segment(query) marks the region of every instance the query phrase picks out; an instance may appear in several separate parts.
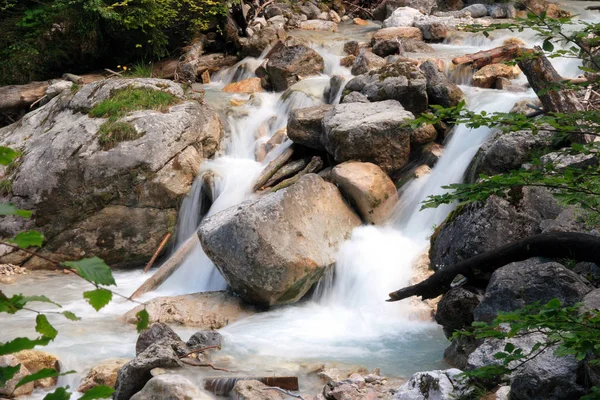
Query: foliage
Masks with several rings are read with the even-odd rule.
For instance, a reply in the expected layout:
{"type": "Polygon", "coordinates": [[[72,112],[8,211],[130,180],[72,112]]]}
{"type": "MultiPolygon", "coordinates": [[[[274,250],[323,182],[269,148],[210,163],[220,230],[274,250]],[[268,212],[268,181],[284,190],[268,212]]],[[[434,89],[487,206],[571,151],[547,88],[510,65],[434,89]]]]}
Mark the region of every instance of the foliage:
{"type": "Polygon", "coordinates": [[[134,126],[129,123],[117,121],[117,122],[108,121],[100,126],[98,133],[98,141],[103,150],[109,150],[115,147],[118,143],[137,139],[143,136],[143,132],[138,132],[134,126]]]}
{"type": "MultiPolygon", "coordinates": [[[[35,313],[35,330],[40,336],[34,339],[19,337],[4,343],[0,343],[0,356],[13,354],[23,350],[29,350],[39,346],[46,346],[58,336],[59,332],[50,322],[47,315],[54,314],[59,315],[71,321],[77,321],[81,319],[69,311],[49,311],[41,312],[29,307],[29,303],[43,302],[61,308],[61,305],[43,295],[27,296],[16,294],[9,298],[0,289],[0,313],[15,314],[23,311],[35,313]]],[[[34,256],[43,257],[60,268],[70,269],[78,276],[94,286],[95,290],[84,292],[83,296],[97,312],[110,302],[115,295],[134,302],[139,303],[102,286],[115,286],[116,282],[108,265],[98,257],[94,257],[75,261],[68,261],[61,264],[50,259],[32,252],[34,256]]],[[[6,241],[0,241],[0,244],[18,249],[26,249],[32,247],[42,247],[44,236],[40,233],[35,231],[19,232],[14,238],[6,241]]],[[[24,377],[16,383],[15,389],[28,383],[47,378],[69,374],[75,371],[70,371],[60,374],[55,369],[42,369],[37,372],[24,377]]],[[[91,400],[111,397],[114,389],[104,386],[97,386],[84,394],[80,399],[91,400]]],[[[21,370],[21,364],[14,366],[0,367],[0,387],[4,386],[21,370]]],[[[13,215],[26,218],[31,217],[31,212],[17,209],[14,205],[6,204],[0,204],[0,215],[13,215]]],[[[46,395],[43,400],[63,400],[70,399],[71,395],[68,391],[69,387],[59,387],[53,392],[46,395]]],[[[5,166],[11,164],[19,153],[5,147],[0,147],[0,164],[5,166]]],[[[144,309],[137,314],[138,318],[137,328],[139,333],[148,326],[149,320],[148,312],[144,309]]]]}
{"type": "MultiPolygon", "coordinates": [[[[466,337],[473,337],[479,339],[494,339],[505,340],[536,334],[544,339],[535,343],[531,349],[522,349],[507,341],[503,350],[493,355],[498,364],[489,365],[469,371],[464,372],[463,376],[472,384],[479,386],[492,386],[508,381],[508,375],[522,368],[525,364],[547,351],[552,351],[557,357],[573,356],[580,361],[586,360],[589,365],[600,366],[600,315],[597,311],[583,310],[581,303],[570,307],[563,307],[558,299],[554,299],[543,305],[536,303],[512,312],[502,313],[490,324],[475,321],[470,329],[459,331],[454,334],[453,338],[466,337]]],[[[599,399],[600,390],[595,388],[582,399],[599,399]]]]}
{"type": "Polygon", "coordinates": [[[135,60],[143,59],[150,60],[168,56],[176,48],[187,42],[200,32],[222,25],[227,12],[226,2],[221,0],[15,0],[0,0],[0,84],[24,83],[33,80],[57,76],[70,69],[79,71],[109,65],[123,64],[135,60]]]}

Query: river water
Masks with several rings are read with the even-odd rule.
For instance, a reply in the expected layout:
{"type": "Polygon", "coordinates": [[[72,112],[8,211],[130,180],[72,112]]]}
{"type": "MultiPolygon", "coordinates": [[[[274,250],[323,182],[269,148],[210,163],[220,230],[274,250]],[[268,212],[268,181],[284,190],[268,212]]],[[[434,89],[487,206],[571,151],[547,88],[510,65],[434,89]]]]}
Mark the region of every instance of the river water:
{"type": "MultiPolygon", "coordinates": [[[[429,195],[440,193],[443,185],[460,182],[472,157],[491,132],[488,128],[470,129],[458,125],[446,144],[444,154],[431,174],[413,181],[403,188],[395,211],[384,227],[365,226],[356,228],[348,241],[340,248],[335,268],[335,280],[325,279],[313,298],[296,305],[280,307],[234,323],[222,329],[224,344],[219,360],[246,374],[300,373],[303,364],[321,362],[381,369],[386,376],[407,377],[420,370],[443,368],[442,353],[448,343],[437,324],[422,320],[409,301],[386,303],[387,293],[410,283],[415,261],[425,251],[434,226],[440,224],[452,208],[451,204],[432,210],[419,211],[421,202],[429,195]]],[[[199,176],[210,174],[214,176],[213,201],[208,214],[213,214],[251,197],[251,187],[265,164],[291,144],[286,142],[274,149],[261,164],[255,158],[256,148],[285,126],[290,110],[324,103],[323,94],[332,74],[351,79],[349,71],[339,65],[343,43],[349,40],[363,41],[376,26],[342,25],[337,33],[298,31],[290,34],[308,43],[325,58],[324,76],[305,79],[284,93],[259,93],[252,96],[224,93],[220,89],[227,83],[251,77],[262,59],[245,59],[234,68],[215,74],[210,85],[203,85],[206,101],[217,110],[226,126],[226,137],[221,154],[201,166],[199,176]],[[248,101],[244,106],[230,107],[230,99],[248,101]]],[[[80,296],[90,286],[75,277],[48,272],[29,275],[14,285],[1,285],[7,296],[15,293],[34,294],[43,293],[84,319],[78,323],[51,316],[50,321],[60,332],[56,340],[44,349],[60,357],[64,370],[78,370],[77,374],[60,378],[60,384],[76,388],[85,369],[107,358],[134,357],[136,336],[135,328],[119,321],[118,317],[132,308],[131,304],[118,299],[96,314],[80,296]]],[[[175,274],[157,291],[145,295],[142,300],[163,296],[225,289],[227,284],[197,243],[194,251],[175,274]]],[[[532,91],[512,92],[470,87],[470,80],[456,77],[465,93],[468,108],[478,111],[509,111],[517,100],[536,97],[532,91]]],[[[435,57],[448,60],[455,56],[495,47],[516,34],[509,32],[494,32],[489,39],[477,34],[461,34],[445,43],[433,45],[437,53],[428,55],[411,55],[416,58],[435,57]]],[[[181,244],[195,232],[203,206],[200,194],[202,182],[199,177],[182,206],[177,243],[181,244]]],[[[0,342],[19,336],[35,337],[32,314],[21,313],[8,317],[3,313],[0,318],[0,342]]],[[[140,271],[116,271],[117,291],[128,296],[148,277],[140,271]]],[[[564,77],[578,76],[578,61],[554,59],[553,63],[564,77]]],[[[529,45],[540,44],[532,32],[523,32],[518,36],[529,45]]],[[[176,329],[185,340],[194,332],[193,328],[176,329]]],[[[570,2],[570,7],[581,11],[584,2],[570,2]]],[[[44,393],[38,390],[30,398],[42,398],[44,393]]]]}

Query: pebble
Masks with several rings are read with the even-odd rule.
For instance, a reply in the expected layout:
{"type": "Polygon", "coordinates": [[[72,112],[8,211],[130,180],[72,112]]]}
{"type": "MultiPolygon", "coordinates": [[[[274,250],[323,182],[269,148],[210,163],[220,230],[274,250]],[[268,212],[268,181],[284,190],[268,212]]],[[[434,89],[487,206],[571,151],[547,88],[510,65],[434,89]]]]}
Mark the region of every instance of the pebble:
{"type": "Polygon", "coordinates": [[[0,276],[6,276],[23,275],[27,274],[27,270],[26,268],[11,264],[0,264],[0,276]]]}

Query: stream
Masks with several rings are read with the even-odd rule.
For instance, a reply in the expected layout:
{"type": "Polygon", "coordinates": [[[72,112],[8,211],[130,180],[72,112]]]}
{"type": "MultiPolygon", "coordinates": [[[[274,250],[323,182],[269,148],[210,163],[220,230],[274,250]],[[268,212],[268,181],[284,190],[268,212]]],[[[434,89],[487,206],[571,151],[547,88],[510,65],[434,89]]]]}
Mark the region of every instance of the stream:
{"type": "MultiPolygon", "coordinates": [[[[409,301],[386,303],[387,293],[409,284],[415,262],[427,249],[430,235],[452,209],[452,204],[419,212],[420,205],[429,195],[441,193],[443,185],[460,182],[474,154],[491,132],[489,128],[470,129],[458,125],[445,144],[444,154],[431,173],[404,186],[396,209],[385,226],[363,226],[355,229],[350,239],[340,247],[335,268],[335,280],[330,276],[323,279],[312,298],[295,305],[278,307],[231,324],[220,330],[224,338],[223,350],[216,355],[215,363],[235,366],[236,370],[252,375],[282,373],[299,375],[313,362],[352,367],[379,368],[384,376],[406,378],[418,371],[446,368],[441,356],[448,342],[437,323],[424,320],[409,301]]],[[[291,142],[285,142],[269,153],[263,163],[255,162],[255,148],[286,125],[291,110],[323,103],[323,93],[332,74],[351,79],[349,70],[339,65],[344,43],[349,40],[365,41],[368,33],[379,28],[374,24],[363,26],[340,24],[339,32],[294,31],[289,34],[311,45],[325,60],[324,76],[307,78],[283,93],[232,94],[221,91],[225,84],[251,77],[262,59],[247,58],[231,68],[215,74],[210,85],[196,85],[205,91],[205,100],[221,115],[226,131],[221,153],[201,166],[199,176],[182,206],[178,223],[178,244],[190,237],[197,227],[203,207],[200,192],[202,174],[211,172],[215,177],[213,199],[208,216],[251,198],[252,186],[265,164],[282,152],[291,142]],[[241,106],[231,108],[230,99],[249,101],[241,106]],[[260,130],[265,135],[256,139],[260,130]]],[[[5,294],[45,294],[82,318],[78,323],[51,314],[48,319],[59,331],[58,338],[43,350],[59,356],[63,369],[78,372],[60,378],[59,383],[76,389],[86,369],[105,359],[135,356],[136,328],[117,319],[134,305],[117,298],[97,314],[81,297],[82,292],[90,289],[90,285],[73,276],[41,271],[20,278],[16,285],[0,285],[5,294]]],[[[141,301],[156,297],[225,289],[227,284],[198,244],[192,254],[159,290],[146,294],[141,301]]],[[[462,33],[443,43],[433,45],[435,54],[406,54],[413,58],[442,58],[449,64],[452,57],[499,46],[506,38],[518,36],[529,46],[541,44],[532,32],[512,33],[495,31],[488,39],[479,34],[462,33]]],[[[508,112],[518,100],[536,97],[532,90],[513,92],[470,87],[470,77],[456,75],[455,79],[465,93],[468,108],[477,111],[508,112]]],[[[36,337],[32,315],[27,313],[0,316],[0,342],[19,336],[36,337]]],[[[149,276],[137,271],[114,271],[118,293],[129,295],[149,276]]],[[[577,77],[579,61],[554,59],[553,63],[563,77],[577,77]]],[[[568,2],[567,9],[580,13],[591,2],[568,2]]],[[[173,327],[185,340],[198,329],[173,327]]],[[[300,375],[302,391],[319,385],[300,375]]],[[[194,375],[197,380],[203,375],[216,376],[215,371],[196,369],[194,375]]],[[[46,393],[37,388],[30,399],[41,399],[46,393]]],[[[39,310],[53,309],[40,304],[39,310]]],[[[522,75],[516,82],[523,83],[525,79],[522,75]]]]}

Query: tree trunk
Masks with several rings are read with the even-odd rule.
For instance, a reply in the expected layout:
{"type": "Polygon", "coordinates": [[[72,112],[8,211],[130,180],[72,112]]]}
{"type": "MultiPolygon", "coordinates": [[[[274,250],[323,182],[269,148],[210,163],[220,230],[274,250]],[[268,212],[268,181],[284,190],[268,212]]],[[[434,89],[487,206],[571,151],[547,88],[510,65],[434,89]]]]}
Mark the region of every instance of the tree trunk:
{"type": "Polygon", "coordinates": [[[204,52],[204,44],[202,38],[198,38],[188,47],[186,53],[181,58],[179,63],[178,63],[175,75],[178,81],[185,82],[195,82],[198,74],[198,61],[204,52]]]}
{"type": "Polygon", "coordinates": [[[44,82],[33,82],[23,85],[13,85],[0,87],[0,112],[12,111],[26,108],[45,95],[46,91],[50,84],[46,81],[44,82]]]}
{"type": "Polygon", "coordinates": [[[519,45],[507,45],[487,50],[454,58],[452,61],[455,65],[471,64],[474,69],[479,69],[487,65],[512,60],[518,55],[521,48],[519,45]]]}
{"type": "Polygon", "coordinates": [[[571,232],[552,232],[531,236],[519,241],[478,255],[436,272],[427,279],[417,284],[390,293],[388,301],[397,301],[414,296],[421,296],[422,300],[434,298],[448,291],[451,287],[451,283],[458,274],[465,276],[471,283],[479,281],[488,281],[492,273],[497,269],[513,262],[525,260],[532,257],[565,258],[573,259],[577,261],[586,261],[600,264],[600,237],[587,234],[571,232]]]}
{"type": "MultiPolygon", "coordinates": [[[[238,57],[231,55],[227,55],[223,53],[215,53],[199,56],[195,63],[197,68],[196,72],[196,76],[200,76],[205,72],[213,73],[225,68],[233,66],[238,62],[238,57]]],[[[174,79],[178,68],[179,60],[175,59],[161,60],[153,65],[153,77],[165,79],[174,79]]],[[[196,82],[196,78],[193,78],[192,82],[196,82]]]]}

